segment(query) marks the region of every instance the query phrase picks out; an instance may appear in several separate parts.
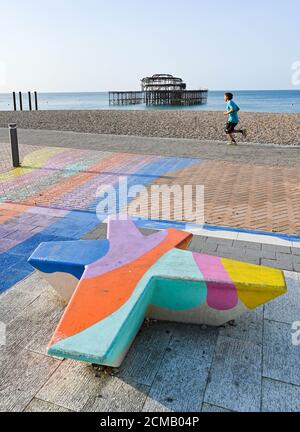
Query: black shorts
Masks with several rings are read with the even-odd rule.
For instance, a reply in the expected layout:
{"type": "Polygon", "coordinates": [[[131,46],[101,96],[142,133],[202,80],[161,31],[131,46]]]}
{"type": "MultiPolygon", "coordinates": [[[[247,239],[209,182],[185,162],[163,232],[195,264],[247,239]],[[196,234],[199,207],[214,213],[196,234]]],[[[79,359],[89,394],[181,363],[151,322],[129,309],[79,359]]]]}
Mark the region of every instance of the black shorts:
{"type": "Polygon", "coordinates": [[[235,128],[238,124],[239,123],[228,122],[226,123],[225,132],[228,134],[232,133],[233,131],[234,133],[235,128]]]}

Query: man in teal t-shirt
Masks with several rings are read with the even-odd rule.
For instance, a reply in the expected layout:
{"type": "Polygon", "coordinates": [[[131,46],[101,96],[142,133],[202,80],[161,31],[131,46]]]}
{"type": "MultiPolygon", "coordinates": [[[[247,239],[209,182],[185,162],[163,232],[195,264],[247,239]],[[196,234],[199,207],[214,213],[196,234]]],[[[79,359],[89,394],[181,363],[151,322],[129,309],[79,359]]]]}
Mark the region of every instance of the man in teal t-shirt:
{"type": "Polygon", "coordinates": [[[227,135],[230,137],[230,144],[236,145],[237,144],[235,139],[234,136],[235,133],[241,133],[245,139],[247,137],[247,133],[246,129],[237,130],[235,129],[239,122],[239,118],[238,113],[240,109],[237,104],[233,101],[233,94],[231,93],[225,93],[224,98],[225,102],[227,102],[227,109],[224,113],[225,116],[228,116],[228,121],[227,121],[225,130],[227,135]]]}

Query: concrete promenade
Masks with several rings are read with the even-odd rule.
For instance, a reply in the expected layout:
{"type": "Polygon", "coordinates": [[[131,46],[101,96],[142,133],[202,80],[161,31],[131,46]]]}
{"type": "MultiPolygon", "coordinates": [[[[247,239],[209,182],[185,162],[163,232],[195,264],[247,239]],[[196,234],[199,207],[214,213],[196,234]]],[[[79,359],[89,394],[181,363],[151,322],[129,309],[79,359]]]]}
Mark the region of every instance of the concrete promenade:
{"type": "MultiPolygon", "coordinates": [[[[292,345],[292,324],[300,319],[300,149],[256,145],[233,148],[217,142],[82,134],[67,132],[19,130],[22,167],[11,171],[7,130],[1,129],[0,144],[3,156],[0,165],[0,319],[6,326],[6,345],[0,346],[0,411],[188,411],[192,412],[221,411],[300,411],[300,347],[292,345]],[[205,220],[207,227],[194,236],[190,250],[231,258],[285,270],[288,287],[287,295],[232,323],[220,328],[212,328],[146,321],[120,370],[116,371],[104,370],[74,361],[48,357],[46,347],[65,306],[51,288],[26,262],[31,252],[41,241],[80,239],[102,239],[106,237],[106,226],[95,215],[97,186],[106,183],[114,185],[120,175],[128,177],[130,185],[141,184],[148,188],[153,184],[205,184],[205,220]]],[[[154,224],[142,229],[146,234],[160,227],[154,224]]]]}

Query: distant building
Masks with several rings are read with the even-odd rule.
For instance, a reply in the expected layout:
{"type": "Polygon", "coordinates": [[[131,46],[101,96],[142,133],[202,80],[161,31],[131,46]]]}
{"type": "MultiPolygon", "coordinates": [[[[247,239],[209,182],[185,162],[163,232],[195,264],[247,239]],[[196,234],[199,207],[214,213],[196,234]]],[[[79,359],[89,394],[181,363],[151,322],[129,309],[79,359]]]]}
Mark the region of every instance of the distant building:
{"type": "Polygon", "coordinates": [[[190,105],[203,104],[207,103],[208,95],[208,89],[196,90],[188,90],[186,85],[181,78],[175,77],[169,74],[157,74],[150,77],[146,77],[141,80],[141,92],[109,92],[109,100],[110,104],[136,104],[145,103],[148,105],[190,105]]]}

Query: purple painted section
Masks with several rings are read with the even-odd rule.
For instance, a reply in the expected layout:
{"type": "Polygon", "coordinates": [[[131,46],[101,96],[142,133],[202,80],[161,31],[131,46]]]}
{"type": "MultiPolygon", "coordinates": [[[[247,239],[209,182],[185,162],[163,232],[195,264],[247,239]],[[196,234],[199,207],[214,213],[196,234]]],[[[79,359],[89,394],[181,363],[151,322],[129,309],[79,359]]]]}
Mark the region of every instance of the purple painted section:
{"type": "Polygon", "coordinates": [[[83,277],[85,279],[95,277],[108,272],[125,265],[133,261],[146,253],[164,241],[168,234],[166,230],[158,232],[148,236],[144,236],[136,227],[134,223],[130,220],[111,220],[110,218],[108,228],[108,239],[110,244],[108,254],[103,258],[88,266],[83,277]]]}
{"type": "Polygon", "coordinates": [[[57,217],[47,215],[46,211],[47,209],[39,214],[34,214],[27,211],[11,219],[0,227],[1,228],[0,235],[0,253],[6,252],[20,243],[26,241],[34,235],[38,233],[43,231],[47,226],[57,221],[57,217]],[[3,232],[1,237],[1,231],[3,232]]]}
{"type": "MultiPolygon", "coordinates": [[[[37,180],[40,182],[43,177],[47,177],[52,173],[56,172],[60,169],[63,169],[66,165],[70,163],[74,163],[74,157],[81,158],[87,155],[81,150],[74,150],[76,154],[73,153],[68,150],[61,152],[48,158],[46,162],[40,167],[38,167],[32,171],[24,174],[18,177],[14,177],[1,183],[4,189],[5,186],[5,192],[10,191],[14,191],[16,188],[16,184],[19,184],[21,189],[26,189],[26,186],[30,185],[29,186],[37,180]]],[[[29,169],[32,167],[28,167],[29,169]]]]}
{"type": "Polygon", "coordinates": [[[55,209],[47,207],[32,207],[28,209],[27,214],[30,215],[42,215],[47,217],[60,218],[64,217],[64,216],[70,212],[68,210],[56,209],[55,209]]]}
{"type": "Polygon", "coordinates": [[[9,226],[5,227],[7,226],[2,225],[2,227],[0,224],[0,239],[1,239],[8,236],[9,234],[14,233],[17,229],[17,228],[9,226]]]}
{"type": "Polygon", "coordinates": [[[225,269],[220,258],[197,253],[193,253],[193,257],[199,268],[203,276],[208,289],[207,302],[208,306],[216,310],[224,311],[234,308],[238,303],[238,296],[236,288],[234,284],[225,269]]]}
{"type": "Polygon", "coordinates": [[[18,244],[18,241],[16,240],[12,240],[7,238],[3,238],[1,239],[0,240],[0,253],[2,253],[6,252],[10,249],[18,244]]]}

